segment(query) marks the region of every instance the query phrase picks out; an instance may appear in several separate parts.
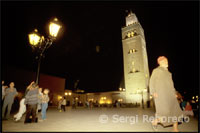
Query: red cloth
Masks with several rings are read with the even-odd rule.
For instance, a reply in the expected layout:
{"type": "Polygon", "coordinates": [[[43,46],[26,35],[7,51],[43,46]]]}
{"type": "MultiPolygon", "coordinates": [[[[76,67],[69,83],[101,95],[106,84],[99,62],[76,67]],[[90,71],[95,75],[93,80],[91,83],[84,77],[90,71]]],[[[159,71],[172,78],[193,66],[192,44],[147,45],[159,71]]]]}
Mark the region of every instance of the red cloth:
{"type": "Polygon", "coordinates": [[[186,105],[185,110],[186,111],[192,111],[192,106],[190,105],[186,105]]]}

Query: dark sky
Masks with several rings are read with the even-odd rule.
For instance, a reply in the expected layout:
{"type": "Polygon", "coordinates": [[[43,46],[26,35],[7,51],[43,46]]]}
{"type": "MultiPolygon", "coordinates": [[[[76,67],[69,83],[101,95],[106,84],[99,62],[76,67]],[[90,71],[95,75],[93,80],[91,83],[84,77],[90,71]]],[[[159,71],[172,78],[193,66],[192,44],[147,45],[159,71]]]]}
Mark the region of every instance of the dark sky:
{"type": "Polygon", "coordinates": [[[36,61],[34,58],[34,53],[29,45],[27,35],[36,27],[41,34],[48,36],[47,27],[48,22],[52,17],[57,17],[63,24],[62,30],[58,38],[48,50],[45,57],[42,61],[41,68],[42,73],[58,76],[66,78],[66,87],[70,89],[78,78],[80,81],[79,87],[87,91],[102,91],[117,90],[123,77],[123,60],[121,34],[121,29],[125,24],[125,17],[127,14],[125,10],[132,10],[136,15],[144,30],[145,34],[147,49],[150,74],[154,68],[157,67],[156,60],[158,56],[165,55],[169,60],[169,69],[172,73],[176,89],[180,91],[198,91],[199,55],[199,39],[198,41],[199,33],[199,10],[198,3],[190,2],[145,2],[141,3],[137,2],[81,2],[7,2],[2,2],[1,15],[1,45],[2,67],[12,66],[23,69],[32,71],[36,71],[37,67],[36,61]],[[95,46],[100,45],[100,52],[96,53],[95,46]]]}

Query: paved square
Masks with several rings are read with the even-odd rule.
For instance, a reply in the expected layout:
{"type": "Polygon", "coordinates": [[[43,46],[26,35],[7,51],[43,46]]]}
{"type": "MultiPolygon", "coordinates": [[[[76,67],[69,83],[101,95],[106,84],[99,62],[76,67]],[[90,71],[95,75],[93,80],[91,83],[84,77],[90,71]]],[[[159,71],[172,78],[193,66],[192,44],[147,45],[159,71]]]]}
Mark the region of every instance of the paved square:
{"type": "MultiPolygon", "coordinates": [[[[87,108],[72,109],[68,108],[65,112],[60,112],[54,107],[49,107],[47,114],[47,120],[42,122],[28,124],[24,124],[25,114],[19,123],[12,120],[2,121],[2,131],[5,132],[31,132],[29,131],[35,132],[39,132],[43,131],[50,132],[58,131],[62,132],[71,131],[75,132],[76,131],[104,131],[123,132],[121,131],[130,132],[138,132],[142,131],[144,132],[148,131],[153,132],[151,125],[151,123],[145,121],[143,124],[143,115],[154,116],[154,110],[148,108],[144,109],[140,108],[101,108],[85,109],[87,108]]],[[[183,123],[178,126],[181,132],[198,132],[198,119],[191,117],[189,123],[183,123]]],[[[158,131],[168,132],[172,131],[172,127],[164,128],[162,126],[158,126],[158,131]]],[[[41,116],[38,117],[41,118],[41,116]]]]}

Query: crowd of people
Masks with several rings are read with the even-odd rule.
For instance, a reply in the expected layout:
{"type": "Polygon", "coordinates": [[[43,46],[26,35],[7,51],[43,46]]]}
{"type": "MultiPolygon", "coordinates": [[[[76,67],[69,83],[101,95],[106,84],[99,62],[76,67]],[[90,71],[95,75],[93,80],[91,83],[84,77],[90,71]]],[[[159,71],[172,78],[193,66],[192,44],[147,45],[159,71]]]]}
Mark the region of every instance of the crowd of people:
{"type": "MultiPolygon", "coordinates": [[[[42,93],[42,88],[37,84],[35,82],[31,82],[31,84],[27,87],[24,95],[20,101],[19,107],[19,111],[14,116],[14,121],[18,121],[22,118],[23,114],[26,114],[24,123],[32,123],[30,122],[37,123],[38,121],[42,121],[46,120],[46,111],[48,107],[49,97],[48,95],[49,91],[50,90],[46,88],[42,93]],[[37,112],[41,112],[41,119],[38,120],[39,113],[37,112]]],[[[14,102],[15,97],[18,95],[17,88],[16,90],[14,82],[9,83],[9,87],[3,84],[6,82],[2,81],[2,102],[3,100],[2,116],[3,120],[13,119],[10,115],[11,109],[14,102]],[[7,107],[7,111],[6,113],[6,109],[7,107]]]]}
{"type": "Polygon", "coordinates": [[[120,103],[118,100],[115,100],[113,103],[109,104],[103,103],[105,104],[100,104],[97,99],[96,101],[86,99],[86,100],[87,101],[83,102],[77,99],[76,98],[75,96],[72,100],[72,102],[70,105],[70,100],[67,101],[65,96],[64,96],[58,100],[58,108],[59,112],[60,112],[64,111],[65,113],[66,107],[67,106],[72,107],[72,109],[75,109],[79,107],[84,107],[88,109],[91,109],[97,107],[108,107],[117,108],[122,107],[121,101],[120,103]]]}

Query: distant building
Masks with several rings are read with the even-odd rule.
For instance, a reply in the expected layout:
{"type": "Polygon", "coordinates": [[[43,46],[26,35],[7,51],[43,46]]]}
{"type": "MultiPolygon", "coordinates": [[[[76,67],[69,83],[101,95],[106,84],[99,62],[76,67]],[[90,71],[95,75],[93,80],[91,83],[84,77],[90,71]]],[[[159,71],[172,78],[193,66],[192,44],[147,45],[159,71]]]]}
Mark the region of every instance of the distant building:
{"type": "Polygon", "coordinates": [[[125,84],[126,98],[124,99],[126,103],[141,103],[143,97],[144,102],[145,104],[148,99],[148,92],[149,72],[147,55],[145,38],[143,29],[134,13],[130,12],[126,18],[126,26],[122,28],[122,42],[123,50],[124,70],[124,76],[125,84]]]}

